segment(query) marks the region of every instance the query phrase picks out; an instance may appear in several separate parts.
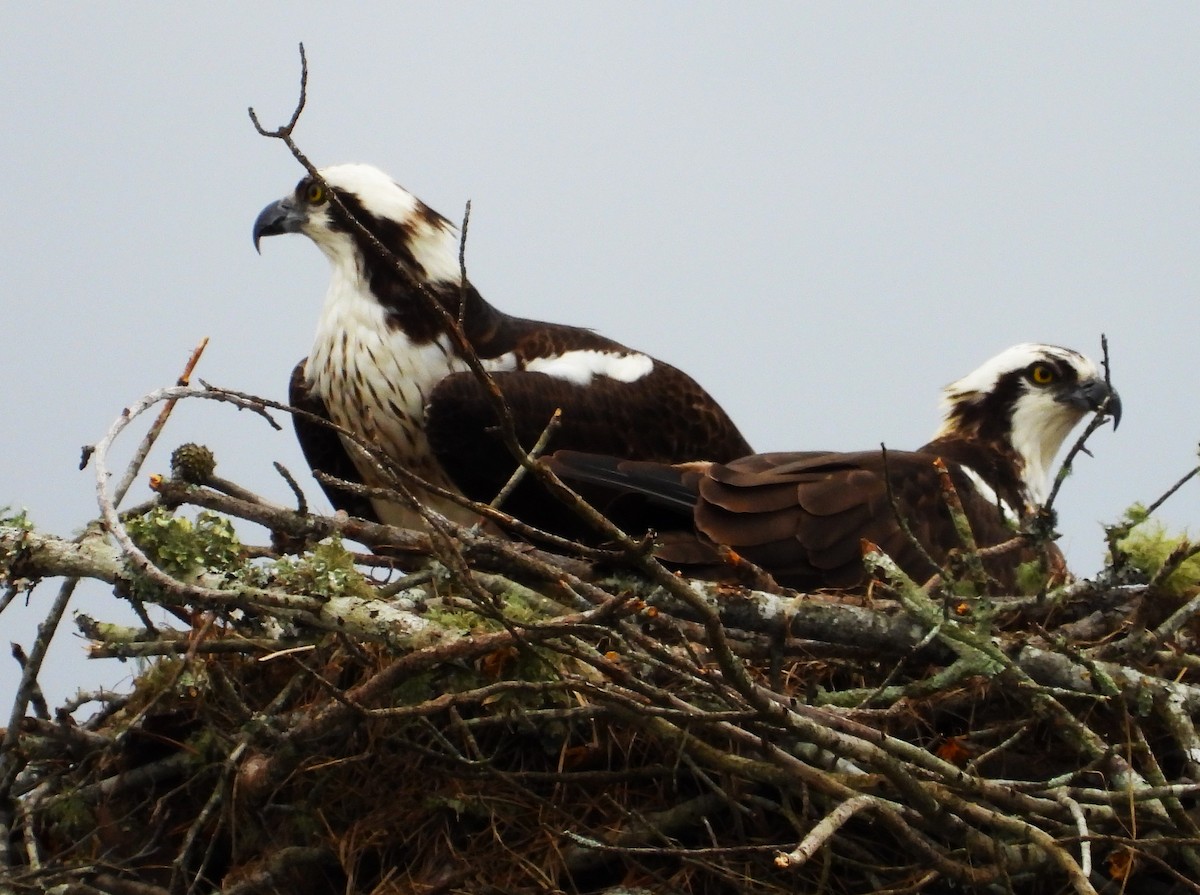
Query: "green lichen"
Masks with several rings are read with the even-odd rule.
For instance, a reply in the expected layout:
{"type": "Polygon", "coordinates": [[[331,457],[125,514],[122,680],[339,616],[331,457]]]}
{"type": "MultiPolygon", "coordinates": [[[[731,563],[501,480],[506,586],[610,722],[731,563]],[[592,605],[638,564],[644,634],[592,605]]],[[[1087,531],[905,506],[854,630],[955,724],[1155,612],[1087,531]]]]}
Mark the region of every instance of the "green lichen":
{"type": "MultiPolygon", "coordinates": [[[[138,678],[135,692],[144,696],[148,702],[166,698],[190,703],[209,691],[210,685],[208,673],[202,665],[189,664],[182,658],[164,655],[146,663],[138,678]]],[[[142,705],[136,704],[133,711],[139,711],[142,705]]]]}
{"type": "Polygon", "coordinates": [[[204,726],[188,738],[186,751],[194,758],[197,764],[202,764],[223,761],[227,756],[229,745],[219,732],[210,726],[204,726]]]}
{"type": "Polygon", "coordinates": [[[10,506],[4,506],[0,508],[0,528],[18,528],[27,531],[32,531],[34,526],[28,515],[28,511],[25,507],[16,512],[10,506]]]}
{"type": "Polygon", "coordinates": [[[500,621],[483,616],[471,610],[432,605],[425,609],[425,618],[430,622],[443,628],[473,633],[484,633],[501,630],[503,626],[500,621]]]}
{"type": "MultiPolygon", "coordinates": [[[[1126,511],[1124,520],[1118,528],[1121,534],[1117,542],[1117,549],[1122,554],[1126,565],[1138,571],[1148,579],[1152,579],[1178,551],[1186,551],[1195,544],[1189,540],[1186,530],[1180,534],[1168,532],[1164,525],[1155,521],[1149,521],[1145,508],[1138,503],[1126,511]]],[[[1162,587],[1172,594],[1181,595],[1200,587],[1200,555],[1194,555],[1184,561],[1161,582],[1162,587]]]]}
{"type": "Polygon", "coordinates": [[[244,550],[230,519],[209,511],[200,511],[194,520],[173,513],[163,507],[156,507],[146,514],[127,520],[126,527],[133,540],[160,569],[181,581],[193,580],[200,572],[238,572],[245,564],[244,550]]]}
{"type": "Polygon", "coordinates": [[[95,831],[97,821],[91,807],[85,798],[75,793],[68,791],[50,802],[47,812],[47,820],[54,826],[59,828],[62,835],[70,839],[79,839],[83,834],[95,831]]]}
{"type": "Polygon", "coordinates": [[[1049,575],[1045,562],[1040,558],[1019,564],[1016,569],[1016,589],[1019,594],[1029,596],[1035,595],[1042,591],[1048,583],[1049,575]]]}
{"type": "Polygon", "coordinates": [[[20,537],[6,537],[6,546],[0,549],[0,582],[18,591],[29,591],[37,582],[14,574],[13,566],[22,554],[25,535],[33,531],[34,527],[24,508],[15,512],[9,507],[0,507],[0,528],[15,529],[23,533],[20,537]]]}
{"type": "Polygon", "coordinates": [[[340,537],[335,536],[321,542],[311,551],[297,558],[284,557],[276,562],[272,574],[274,584],[291,592],[327,598],[354,597],[369,599],[377,596],[375,589],[355,566],[352,554],[346,550],[340,537]]]}
{"type": "Polygon", "coordinates": [[[445,692],[446,688],[435,687],[434,675],[429,672],[408,676],[392,689],[392,705],[415,705],[423,702],[433,697],[438,692],[445,692]]]}

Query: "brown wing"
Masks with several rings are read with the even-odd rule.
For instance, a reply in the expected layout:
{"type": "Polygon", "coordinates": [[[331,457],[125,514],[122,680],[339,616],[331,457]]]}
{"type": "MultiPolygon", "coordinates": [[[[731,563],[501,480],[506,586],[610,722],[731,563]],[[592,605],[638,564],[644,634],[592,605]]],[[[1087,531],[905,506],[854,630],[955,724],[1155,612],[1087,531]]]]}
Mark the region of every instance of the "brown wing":
{"type": "MultiPolygon", "coordinates": [[[[647,463],[632,463],[565,452],[552,457],[551,464],[562,476],[609,490],[619,524],[632,532],[638,532],[638,512],[645,512],[646,527],[668,533],[658,554],[667,562],[712,564],[717,554],[697,550],[697,542],[726,545],[770,572],[779,583],[805,591],[821,587],[857,588],[868,580],[861,558],[861,542],[868,539],[886,551],[911,577],[922,581],[937,571],[903,532],[887,494],[884,457],[880,452],[844,453],[811,452],[751,455],[725,464],[711,464],[704,473],[647,463]],[[692,519],[683,521],[689,493],[692,500],[692,519]],[[694,538],[681,538],[685,524],[694,538]]],[[[886,464],[898,510],[926,550],[939,563],[961,546],[944,502],[932,453],[888,452],[886,464]]],[[[960,468],[951,466],[951,475],[979,545],[988,546],[1008,540],[1013,533],[996,506],[983,496],[960,468]]],[[[989,562],[989,569],[1003,590],[1012,587],[1014,565],[1027,556],[1011,555],[989,562]]]]}
{"type": "MultiPolygon", "coordinates": [[[[695,517],[695,529],[713,541],[733,548],[771,572],[781,584],[804,589],[822,586],[858,587],[867,581],[860,554],[863,539],[878,545],[918,582],[938,571],[905,534],[897,518],[897,512],[936,563],[962,547],[942,495],[933,453],[889,452],[885,457],[880,451],[843,454],[771,455],[767,463],[762,456],[713,467],[700,485],[695,517]],[[891,480],[895,508],[889,499],[885,474],[891,480]]],[[[951,465],[951,476],[980,547],[994,545],[1012,538],[1013,531],[997,507],[981,494],[961,468],[951,465]]],[[[1002,588],[1011,588],[1014,557],[1006,557],[990,565],[1002,588]]]]}
{"type": "MultiPolygon", "coordinates": [[[[293,415],[293,426],[304,456],[311,468],[348,481],[361,482],[361,477],[337,433],[331,429],[298,415],[293,415]]],[[[304,374],[306,358],[294,367],[289,388],[289,401],[294,407],[324,419],[329,419],[329,413],[323,400],[309,389],[304,374]]],[[[324,491],[334,508],[371,521],[379,521],[369,501],[343,491],[322,485],[324,491]]]]}
{"type": "MultiPolygon", "coordinates": [[[[653,372],[629,384],[599,375],[584,386],[541,373],[517,371],[492,374],[511,409],[520,443],[528,450],[541,436],[556,409],[561,408],[563,414],[546,452],[564,449],[670,463],[696,458],[729,459],[749,452],[749,445],[719,405],[690,378],[665,364],[656,363],[653,372]]],[[[474,375],[465,373],[448,376],[435,387],[426,409],[426,429],[433,452],[453,481],[470,497],[490,502],[518,466],[498,435],[498,418],[483,386],[474,375]]],[[[536,483],[528,481],[505,504],[506,511],[534,525],[574,536],[579,531],[572,516],[536,483]]]]}

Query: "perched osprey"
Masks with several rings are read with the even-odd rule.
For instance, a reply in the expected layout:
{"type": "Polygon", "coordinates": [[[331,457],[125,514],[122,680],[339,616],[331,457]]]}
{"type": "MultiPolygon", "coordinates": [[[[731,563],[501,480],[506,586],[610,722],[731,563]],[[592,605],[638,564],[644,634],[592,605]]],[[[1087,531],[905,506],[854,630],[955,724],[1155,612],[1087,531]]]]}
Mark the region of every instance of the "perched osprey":
{"type": "MultiPolygon", "coordinates": [[[[497,418],[482,382],[472,371],[444,319],[429,306],[430,296],[460,322],[468,343],[508,400],[522,447],[531,448],[559,407],[564,413],[551,445],[669,463],[700,456],[726,460],[748,453],[751,448],[718,404],[691,378],[667,364],[584,329],[509,316],[486,302],[469,282],[461,281],[459,230],[378,169],[361,163],[323,168],[318,179],[304,177],[292,193],[264,208],[253,225],[255,247],[264,236],[298,232],[308,236],[329,259],[333,271],[311,354],[293,370],[290,402],[352,431],[428,482],[484,502],[492,500],[518,465],[495,431],[497,418]],[[346,211],[388,251],[382,253],[351,224],[346,211]]],[[[330,429],[296,417],[295,430],[310,466],[351,481],[384,484],[380,473],[330,429]]],[[[396,503],[364,499],[327,487],[332,504],[353,514],[408,527],[419,523],[419,517],[396,503]]],[[[529,482],[504,507],[519,517],[551,508],[566,512],[529,482]]],[[[450,518],[469,523],[478,517],[454,503],[427,493],[417,497],[450,518]]]]}
{"type": "MultiPolygon", "coordinates": [[[[864,538],[882,547],[913,579],[924,580],[937,571],[903,532],[887,494],[890,480],[896,508],[927,553],[938,563],[961,544],[945,504],[934,459],[943,458],[980,548],[1009,541],[1017,524],[1031,515],[1048,496],[1052,461],[1069,432],[1089,411],[1106,412],[1118,423],[1122,406],[1091,360],[1074,351],[1044,344],[1020,344],[1003,352],[943,390],[943,421],[933,440],[915,452],[815,452],[754,454],[726,463],[657,464],[560,450],[545,460],[561,477],[607,493],[609,516],[630,531],[653,529],[664,534],[660,557],[686,564],[716,562],[715,545],[724,545],[767,570],[781,584],[803,590],[825,587],[854,588],[866,583],[860,543],[864,538]]],[[[987,568],[1001,590],[1011,589],[1017,561],[1030,557],[1010,554],[987,561],[987,568]]]]}

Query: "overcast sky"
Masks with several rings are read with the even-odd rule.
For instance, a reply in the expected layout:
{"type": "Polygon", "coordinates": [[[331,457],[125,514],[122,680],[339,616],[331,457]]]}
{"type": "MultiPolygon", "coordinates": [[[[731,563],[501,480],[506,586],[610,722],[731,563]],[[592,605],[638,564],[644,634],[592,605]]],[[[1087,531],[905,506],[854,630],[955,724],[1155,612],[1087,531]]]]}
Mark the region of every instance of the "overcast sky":
{"type": "MultiPolygon", "coordinates": [[[[308,351],[327,280],[327,262],[305,238],[268,240],[257,257],[249,233],[258,210],[291,189],[302,172],[281,144],[255,135],[245,110],[253,104],[269,127],[284,122],[296,102],[299,40],[310,53],[309,103],[295,137],[316,163],[371,161],[453,220],[472,199],[469,275],[489,301],[512,313],[588,326],[685,368],[723,403],[757,450],[907,448],[926,442],[936,425],[938,389],[1016,341],[1052,341],[1096,355],[1105,332],[1126,416],[1119,432],[1099,431],[1059,501],[1065,549],[1078,574],[1095,573],[1103,555],[1101,527],[1134,501],[1150,501],[1196,462],[1200,259],[1200,6],[1193,4],[553,4],[129,4],[5,4],[0,79],[5,206],[0,503],[26,507],[42,529],[68,536],[95,515],[91,473],[77,471],[80,446],[98,440],[126,403],[173,381],[199,338],[212,337],[197,375],[215,383],[283,400],[291,366],[308,351]]],[[[289,499],[270,462],[306,470],[291,436],[229,409],[193,401],[178,408],[146,471],[164,471],[170,448],[197,439],[216,450],[220,473],[277,500],[289,499]]],[[[51,698],[129,677],[128,665],[82,661],[83,643],[67,624],[42,677],[51,698]]],[[[56,589],[49,583],[0,617],[0,631],[27,646],[56,589]]],[[[72,608],[117,621],[128,616],[103,588],[82,588],[72,608]]],[[[1200,522],[1200,485],[1194,482],[1163,511],[1176,528],[1200,522]]],[[[6,713],[18,672],[0,660],[0,711],[6,713]]],[[[305,475],[314,505],[328,507],[305,475]]]]}

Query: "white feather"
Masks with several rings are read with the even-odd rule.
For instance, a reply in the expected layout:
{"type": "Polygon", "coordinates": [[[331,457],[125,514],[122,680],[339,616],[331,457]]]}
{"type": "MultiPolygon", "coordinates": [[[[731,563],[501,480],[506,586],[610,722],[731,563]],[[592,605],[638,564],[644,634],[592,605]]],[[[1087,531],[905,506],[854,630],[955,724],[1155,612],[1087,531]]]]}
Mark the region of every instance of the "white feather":
{"type": "Polygon", "coordinates": [[[1017,399],[1012,416],[1011,442],[1013,447],[1023,460],[1023,478],[1032,502],[1040,506],[1048,497],[1051,484],[1053,461],[1062,444],[1071,431],[1086,414],[1085,410],[1056,401],[1046,392],[1028,390],[1017,399]]]}
{"type": "Polygon", "coordinates": [[[589,385],[595,376],[602,376],[626,383],[634,382],[652,372],[654,364],[653,359],[646,355],[638,353],[618,353],[588,349],[567,351],[562,354],[534,359],[526,364],[526,370],[546,374],[582,386],[589,385]]]}
{"type": "Polygon", "coordinates": [[[1006,501],[1000,499],[992,487],[972,468],[963,465],[959,468],[973,484],[977,492],[992,505],[998,507],[1005,520],[1015,527],[1019,522],[1019,516],[1006,501]]]}

